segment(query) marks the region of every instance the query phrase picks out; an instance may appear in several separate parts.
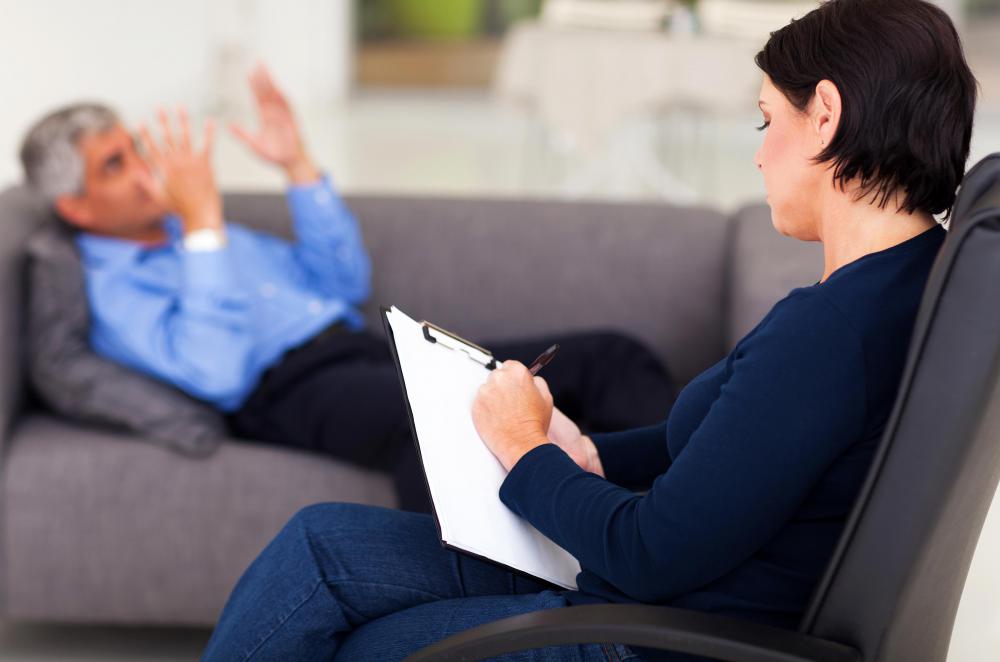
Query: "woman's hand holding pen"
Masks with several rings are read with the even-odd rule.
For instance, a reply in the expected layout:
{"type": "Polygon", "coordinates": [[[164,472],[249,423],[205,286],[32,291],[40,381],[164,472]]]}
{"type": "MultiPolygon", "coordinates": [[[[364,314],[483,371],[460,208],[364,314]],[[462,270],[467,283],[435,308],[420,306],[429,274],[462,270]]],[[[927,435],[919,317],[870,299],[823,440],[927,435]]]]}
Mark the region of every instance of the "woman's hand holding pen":
{"type": "Polygon", "coordinates": [[[579,427],[559,410],[553,407],[552,396],[545,381],[539,377],[534,377],[524,365],[515,361],[506,361],[491,373],[486,382],[479,390],[472,409],[473,422],[482,440],[508,471],[530,450],[546,443],[554,443],[562,449],[584,470],[603,476],[603,469],[596,448],[590,438],[581,434],[579,427]]]}
{"type": "Polygon", "coordinates": [[[477,431],[486,445],[508,471],[528,452],[538,446],[549,443],[547,433],[553,409],[552,396],[543,378],[533,376],[525,365],[516,361],[505,361],[491,372],[485,384],[481,386],[473,403],[472,416],[477,431]]]}

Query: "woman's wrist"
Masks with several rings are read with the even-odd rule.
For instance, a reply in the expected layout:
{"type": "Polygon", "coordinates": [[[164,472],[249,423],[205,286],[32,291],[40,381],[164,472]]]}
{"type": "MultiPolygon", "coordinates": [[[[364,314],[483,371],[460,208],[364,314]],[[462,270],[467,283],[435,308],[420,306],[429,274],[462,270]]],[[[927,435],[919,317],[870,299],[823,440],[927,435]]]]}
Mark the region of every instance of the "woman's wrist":
{"type": "Polygon", "coordinates": [[[520,443],[507,445],[500,459],[501,463],[509,473],[517,463],[522,458],[531,451],[540,446],[551,443],[545,434],[538,437],[533,438],[529,441],[520,443]]]}

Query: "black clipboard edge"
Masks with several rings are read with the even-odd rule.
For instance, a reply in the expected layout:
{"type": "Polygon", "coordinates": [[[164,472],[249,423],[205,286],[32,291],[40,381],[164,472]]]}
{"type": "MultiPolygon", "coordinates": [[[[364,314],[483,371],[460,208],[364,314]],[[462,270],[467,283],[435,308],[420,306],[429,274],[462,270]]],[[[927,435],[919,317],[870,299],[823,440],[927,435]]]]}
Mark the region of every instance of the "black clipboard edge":
{"type": "Polygon", "coordinates": [[[390,350],[400,383],[409,422],[418,458],[420,459],[421,471],[424,477],[424,483],[431,505],[431,514],[433,518],[438,538],[444,548],[454,551],[479,560],[484,561],[520,576],[549,585],[555,590],[562,591],[570,591],[578,589],[571,589],[492,559],[447,543],[444,539],[438,515],[435,507],[418,440],[413,413],[405,383],[392,329],[388,319],[389,307],[380,305],[379,309],[390,350]]]}

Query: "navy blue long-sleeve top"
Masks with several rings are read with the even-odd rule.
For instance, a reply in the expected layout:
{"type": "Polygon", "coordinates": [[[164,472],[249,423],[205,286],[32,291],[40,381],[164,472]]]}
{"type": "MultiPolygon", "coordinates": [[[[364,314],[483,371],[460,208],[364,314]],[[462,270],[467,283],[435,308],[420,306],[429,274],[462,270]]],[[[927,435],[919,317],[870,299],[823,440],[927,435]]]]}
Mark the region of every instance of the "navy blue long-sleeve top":
{"type": "Polygon", "coordinates": [[[579,559],[578,591],[568,593],[569,602],[636,602],[684,607],[794,628],[831,554],[868,469],[896,396],[916,315],[930,268],[947,231],[939,225],[893,247],[866,255],[836,270],[824,282],[791,290],[726,357],[684,386],[664,424],[593,437],[607,478],[583,471],[555,444],[536,447],[517,462],[501,487],[501,501],[579,559]]]}

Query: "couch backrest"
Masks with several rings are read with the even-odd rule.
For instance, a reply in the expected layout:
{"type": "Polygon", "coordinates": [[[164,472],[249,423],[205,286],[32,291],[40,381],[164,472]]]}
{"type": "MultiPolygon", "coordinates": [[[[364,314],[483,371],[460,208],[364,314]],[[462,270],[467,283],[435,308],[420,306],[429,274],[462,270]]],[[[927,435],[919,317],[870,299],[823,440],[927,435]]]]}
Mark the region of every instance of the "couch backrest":
{"type": "MultiPolygon", "coordinates": [[[[663,356],[678,381],[685,382],[723,356],[723,302],[728,218],[712,210],[651,204],[383,197],[348,197],[348,203],[360,220],[374,264],[373,295],[365,311],[373,328],[381,330],[377,306],[395,304],[414,317],[430,319],[474,341],[589,328],[612,328],[632,332],[663,356]]],[[[226,217],[273,230],[288,219],[281,196],[246,194],[226,198],[226,217]]]]}
{"type": "MultiPolygon", "coordinates": [[[[709,209],[650,204],[350,196],[347,201],[359,218],[375,265],[373,296],[365,311],[374,329],[382,331],[377,316],[378,305],[395,303],[414,316],[432,319],[470,338],[485,339],[589,328],[614,328],[629,331],[652,346],[666,361],[682,385],[724,355],[791,288],[813,282],[823,268],[820,247],[783,237],[772,229],[767,206],[748,206],[731,219],[709,209]]],[[[5,276],[0,294],[0,349],[3,361],[0,376],[0,424],[6,428],[23,400],[21,317],[23,292],[24,242],[37,225],[52,218],[22,187],[12,187],[0,194],[0,268],[5,276]]],[[[237,193],[225,196],[227,218],[287,236],[289,219],[282,194],[237,193]]]]}

